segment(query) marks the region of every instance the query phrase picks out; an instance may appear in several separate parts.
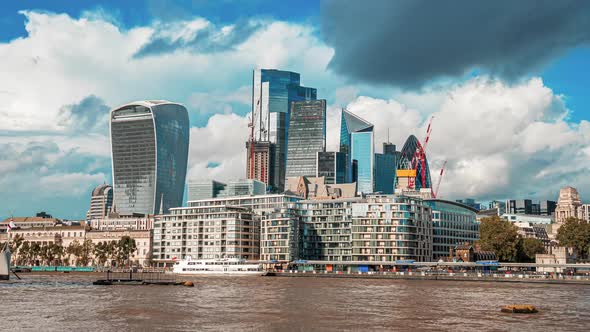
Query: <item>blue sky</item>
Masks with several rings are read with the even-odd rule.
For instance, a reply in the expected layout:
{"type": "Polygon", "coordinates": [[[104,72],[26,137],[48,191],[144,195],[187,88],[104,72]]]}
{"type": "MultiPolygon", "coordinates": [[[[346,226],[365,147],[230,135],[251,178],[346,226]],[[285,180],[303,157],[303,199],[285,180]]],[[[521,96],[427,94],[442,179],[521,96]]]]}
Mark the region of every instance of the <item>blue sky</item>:
{"type": "Polygon", "coordinates": [[[63,218],[83,218],[92,187],[111,180],[107,110],[137,99],[168,99],[186,104],[192,123],[188,178],[234,179],[243,177],[252,70],[256,68],[277,68],[301,73],[302,83],[318,89],[318,97],[328,99],[328,150],[338,148],[339,109],[343,106],[376,124],[377,145],[390,133],[392,141],[400,146],[410,133],[422,138],[428,118],[436,116],[429,155],[434,175],[446,159],[448,168],[440,190],[447,199],[471,197],[482,200],[513,198],[556,199],[560,186],[574,185],[590,200],[590,102],[590,5],[574,1],[550,2],[500,0],[484,8],[476,2],[459,0],[445,5],[422,0],[410,2],[382,1],[220,1],[7,1],[0,5],[0,154],[0,216],[33,214],[41,209],[63,218]]]}

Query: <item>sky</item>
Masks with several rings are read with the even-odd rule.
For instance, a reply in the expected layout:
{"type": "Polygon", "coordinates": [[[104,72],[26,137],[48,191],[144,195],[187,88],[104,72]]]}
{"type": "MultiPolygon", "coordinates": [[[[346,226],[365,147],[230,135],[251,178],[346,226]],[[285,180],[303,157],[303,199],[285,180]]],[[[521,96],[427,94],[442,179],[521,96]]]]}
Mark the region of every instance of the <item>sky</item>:
{"type": "Polygon", "coordinates": [[[439,196],[445,199],[474,198],[481,201],[512,198],[556,199],[560,188],[569,184],[579,189],[583,201],[590,202],[590,2],[537,0],[480,2],[462,0],[442,3],[423,0],[407,1],[232,1],[135,1],[41,1],[25,0],[0,3],[0,216],[28,216],[42,210],[61,218],[78,219],[85,217],[92,187],[112,182],[108,122],[108,110],[128,102],[146,99],[164,99],[183,103],[189,111],[191,124],[188,178],[227,180],[245,177],[247,118],[251,105],[252,69],[273,68],[300,72],[302,84],[318,89],[318,98],[328,100],[327,149],[338,150],[340,109],[344,107],[375,124],[377,153],[387,137],[400,147],[411,133],[423,140],[428,122],[433,117],[433,129],[427,153],[435,182],[444,160],[448,161],[439,196]]]}

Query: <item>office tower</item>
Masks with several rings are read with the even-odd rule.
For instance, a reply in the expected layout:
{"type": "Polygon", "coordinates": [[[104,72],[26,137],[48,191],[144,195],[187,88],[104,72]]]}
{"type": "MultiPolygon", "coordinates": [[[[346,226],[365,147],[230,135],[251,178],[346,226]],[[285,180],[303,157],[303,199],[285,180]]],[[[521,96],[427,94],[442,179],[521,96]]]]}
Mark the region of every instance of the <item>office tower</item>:
{"type": "Polygon", "coordinates": [[[386,142],[384,142],[383,145],[383,154],[388,154],[395,155],[397,151],[396,150],[396,145],[392,143],[386,142]]]}
{"type": "Polygon", "coordinates": [[[313,100],[311,101],[299,101],[291,103],[291,110],[287,144],[288,147],[286,173],[286,177],[300,177],[298,176],[312,177],[316,175],[317,171],[316,164],[317,153],[325,151],[326,139],[326,100],[313,100]]]}
{"type": "MultiPolygon", "coordinates": [[[[264,181],[262,177],[253,177],[250,171],[246,177],[258,179],[268,184],[275,191],[282,191],[284,187],[287,151],[287,143],[290,115],[290,105],[292,101],[315,100],[317,96],[317,89],[300,86],[300,74],[292,72],[270,69],[259,69],[253,71],[252,110],[252,114],[255,114],[253,122],[254,126],[254,141],[272,145],[269,150],[269,171],[264,171],[269,181],[264,181]]],[[[248,154],[247,167],[251,167],[251,154],[248,154]]],[[[256,174],[263,174],[261,170],[256,174]]],[[[263,167],[256,164],[255,167],[263,167]]],[[[267,165],[262,163],[259,165],[267,165]]]]}
{"type": "Polygon", "coordinates": [[[543,215],[550,216],[554,214],[557,204],[557,202],[553,201],[545,200],[543,200],[539,202],[540,208],[540,212],[539,210],[540,215],[543,215]]]}
{"type": "Polygon", "coordinates": [[[87,220],[95,219],[99,219],[105,217],[111,209],[113,201],[113,193],[112,186],[106,184],[102,184],[93,189],[91,194],[90,207],[87,213],[87,220]]]}
{"type": "Polygon", "coordinates": [[[375,165],[374,140],[374,134],[372,130],[368,132],[355,132],[351,134],[351,158],[357,161],[357,178],[358,192],[363,193],[370,193],[374,192],[374,169],[375,165]]]}
{"type": "Polygon", "coordinates": [[[353,174],[356,170],[356,179],[358,191],[364,193],[372,193],[374,181],[373,175],[374,169],[374,141],[373,124],[370,123],[343,109],[341,119],[340,152],[348,154],[348,164],[351,165],[349,173],[347,177],[348,182],[353,182],[354,178],[353,174]],[[356,168],[353,162],[356,160],[356,168]]]}
{"type": "Polygon", "coordinates": [[[274,161],[272,157],[274,155],[275,145],[267,141],[255,141],[251,143],[246,142],[247,152],[246,178],[260,181],[271,187],[272,187],[274,176],[274,161]],[[252,147],[253,152],[250,151],[252,147]]]}
{"type": "Polygon", "coordinates": [[[188,180],[188,195],[187,201],[191,201],[204,199],[208,199],[218,197],[219,193],[225,189],[226,184],[217,181],[211,180],[188,180]]]}
{"type": "Polygon", "coordinates": [[[219,193],[219,197],[251,196],[262,195],[266,194],[266,184],[260,181],[252,179],[243,179],[237,180],[229,181],[223,190],[219,193]]]}
{"type": "Polygon", "coordinates": [[[396,164],[396,154],[386,153],[382,154],[376,153],[374,157],[375,166],[374,171],[374,191],[379,192],[383,194],[393,194],[395,189],[395,181],[397,165],[396,164]]]}
{"type": "Polygon", "coordinates": [[[346,183],[346,175],[348,171],[347,156],[345,153],[339,152],[317,152],[317,170],[316,177],[325,177],[325,184],[339,184],[346,183]]]}
{"type": "Polygon", "coordinates": [[[533,205],[532,200],[528,199],[522,199],[520,200],[507,200],[506,203],[506,213],[509,214],[540,214],[538,213],[533,213],[533,205]]]}
{"type": "Polygon", "coordinates": [[[187,109],[182,105],[166,101],[155,101],[140,101],[127,104],[112,110],[110,114],[110,129],[111,135],[114,201],[118,212],[126,214],[131,213],[154,214],[161,212],[167,213],[168,208],[182,206],[187,165],[189,138],[189,121],[187,109]]]}

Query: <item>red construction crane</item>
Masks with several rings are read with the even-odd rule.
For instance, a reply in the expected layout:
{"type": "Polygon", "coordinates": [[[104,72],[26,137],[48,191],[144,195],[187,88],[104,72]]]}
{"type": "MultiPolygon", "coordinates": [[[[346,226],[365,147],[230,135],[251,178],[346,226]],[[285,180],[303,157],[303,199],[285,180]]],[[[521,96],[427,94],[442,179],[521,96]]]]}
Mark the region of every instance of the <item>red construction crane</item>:
{"type": "Polygon", "coordinates": [[[416,170],[417,176],[420,176],[422,188],[426,185],[427,176],[426,171],[426,155],[425,151],[429,141],[430,136],[432,129],[432,122],[434,116],[431,117],[428,125],[427,130],[426,136],[424,140],[424,146],[417,140],[417,146],[414,154],[412,158],[411,169],[416,170]],[[418,175],[418,166],[420,166],[420,174],[418,175]]]}
{"type": "Polygon", "coordinates": [[[440,171],[439,178],[435,189],[433,193],[433,197],[437,199],[440,187],[440,186],[444,172],[447,162],[446,160],[445,160],[442,167],[440,171]]]}
{"type": "Polygon", "coordinates": [[[256,107],[253,108],[251,116],[250,115],[248,126],[251,130],[249,140],[249,162],[250,164],[248,178],[251,179],[255,179],[255,174],[254,151],[254,142],[255,124],[256,112],[258,108],[260,103],[260,99],[258,99],[256,107]]]}

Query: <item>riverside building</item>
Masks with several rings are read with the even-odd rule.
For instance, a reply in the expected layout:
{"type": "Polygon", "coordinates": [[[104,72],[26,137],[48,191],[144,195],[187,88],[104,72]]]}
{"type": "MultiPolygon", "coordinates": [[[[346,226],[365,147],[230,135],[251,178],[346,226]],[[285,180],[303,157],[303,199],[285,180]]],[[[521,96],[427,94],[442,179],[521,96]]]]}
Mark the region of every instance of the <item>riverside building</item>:
{"type": "Polygon", "coordinates": [[[147,214],[155,214],[162,210],[166,213],[170,207],[182,206],[187,165],[189,137],[189,121],[187,109],[180,104],[158,100],[140,101],[124,105],[112,110],[110,114],[110,124],[113,178],[114,202],[119,212],[127,214],[136,213],[147,214]]]}
{"type": "Polygon", "coordinates": [[[269,195],[228,197],[189,201],[187,207],[173,208],[170,214],[158,216],[154,223],[154,231],[153,260],[159,266],[170,266],[174,260],[183,259],[189,256],[194,259],[207,259],[227,257],[237,257],[252,260],[260,260],[260,218],[268,213],[272,213],[300,200],[297,196],[281,194],[271,194],[269,195]]]}
{"type": "Polygon", "coordinates": [[[456,246],[466,243],[473,244],[479,237],[479,224],[476,219],[476,214],[478,210],[474,208],[461,203],[437,199],[426,199],[423,203],[431,208],[433,235],[432,239],[433,257],[435,261],[448,257],[452,249],[456,246]]]}
{"type": "Polygon", "coordinates": [[[393,262],[402,260],[431,261],[433,257],[432,244],[432,230],[431,210],[429,206],[425,205],[421,199],[404,196],[380,195],[368,195],[365,202],[352,204],[352,261],[374,261],[393,262]]]}
{"type": "Polygon", "coordinates": [[[301,255],[304,259],[313,260],[340,261],[348,261],[352,260],[352,237],[351,233],[352,223],[352,207],[354,202],[363,202],[362,198],[358,197],[357,198],[314,200],[308,200],[302,201],[297,204],[301,219],[302,241],[301,255]]]}
{"type": "Polygon", "coordinates": [[[265,213],[261,216],[261,222],[260,259],[264,261],[275,261],[278,263],[286,263],[300,258],[300,247],[301,243],[300,232],[300,223],[299,216],[296,209],[291,205],[290,207],[278,208],[271,212],[265,213]]]}

